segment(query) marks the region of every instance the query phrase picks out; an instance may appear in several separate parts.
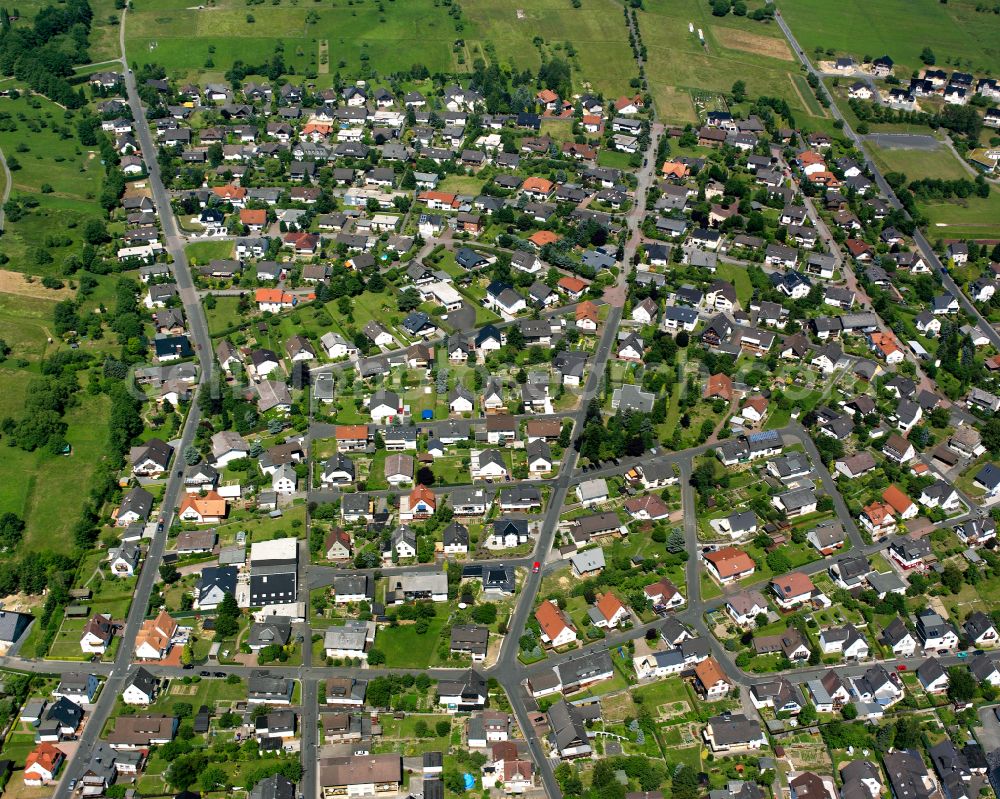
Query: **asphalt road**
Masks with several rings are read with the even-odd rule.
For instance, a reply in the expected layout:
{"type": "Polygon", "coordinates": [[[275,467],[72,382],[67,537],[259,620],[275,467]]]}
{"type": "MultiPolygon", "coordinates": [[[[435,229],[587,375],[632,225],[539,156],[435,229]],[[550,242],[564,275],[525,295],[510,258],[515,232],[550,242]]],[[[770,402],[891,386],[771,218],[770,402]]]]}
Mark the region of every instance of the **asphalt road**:
{"type": "MultiPolygon", "coordinates": [[[[145,616],[164,550],[167,535],[183,485],[181,473],[174,468],[166,484],[161,508],[164,530],[155,534],[149,545],[137,583],[116,659],[89,721],[83,732],[75,755],[63,774],[54,794],[55,799],[65,799],[69,795],[68,781],[80,777],[89,762],[92,751],[130,671],[135,639],[145,616]]],[[[148,171],[148,182],[166,240],[166,249],[172,260],[171,270],[177,283],[201,368],[199,384],[204,385],[211,375],[213,359],[207,325],[202,307],[193,283],[184,250],[184,242],[178,231],[168,195],[162,182],[154,144],[133,75],[125,59],[124,28],[125,14],[123,10],[120,31],[121,63],[125,70],[125,84],[136,132],[148,171]]],[[[190,407],[174,457],[174,467],[182,463],[182,452],[193,440],[200,418],[199,405],[195,401],[190,407]]]]}
{"type": "MultiPolygon", "coordinates": [[[[123,633],[122,644],[114,664],[86,664],[1,658],[0,666],[50,673],[88,670],[108,677],[74,757],[55,792],[56,799],[67,799],[68,779],[79,778],[130,671],[135,636],[144,617],[165,545],[165,532],[152,539],[123,633]]],[[[207,325],[184,252],[185,239],[178,230],[155,156],[156,150],[132,74],[126,70],[126,89],[136,123],[136,133],[149,168],[149,182],[201,368],[201,385],[209,384],[214,364],[207,325]]],[[[525,735],[543,786],[552,799],[562,796],[541,742],[533,736],[522,680],[580,654],[552,655],[542,663],[523,668],[517,659],[518,643],[549,565],[539,573],[527,572],[496,666],[482,671],[498,680],[508,694],[515,715],[525,735]]],[[[689,484],[693,458],[715,446],[711,444],[682,452],[628,459],[585,472],[577,472],[578,452],[567,448],[559,472],[547,483],[553,489],[532,557],[503,560],[524,567],[533,559],[544,561],[550,552],[563,503],[572,487],[582,480],[619,474],[636,464],[653,459],[676,463],[680,471],[685,540],[692,555],[699,551],[694,489],[689,484]]],[[[357,669],[313,666],[307,661],[303,667],[271,666],[268,671],[302,681],[302,729],[303,794],[311,799],[318,796],[316,758],[318,711],[318,681],[334,676],[355,676],[357,669]]],[[[676,615],[697,630],[707,641],[730,679],[745,687],[775,675],[750,675],[737,668],[729,652],[709,633],[704,618],[705,611],[719,606],[725,599],[702,600],[698,557],[687,560],[687,605],[676,615]]],[[[782,435],[803,445],[855,548],[868,554],[882,547],[865,544],[813,442],[797,422],[780,431],[782,435]]],[[[571,416],[579,435],[589,399],[598,394],[622,317],[622,306],[612,305],[593,359],[580,406],[571,416]]],[[[656,142],[663,128],[655,123],[645,169],[640,170],[636,201],[627,219],[630,233],[618,286],[623,287],[639,241],[638,223],[643,214],[645,193],[654,179],[656,142]]],[[[945,285],[975,317],[982,319],[942,269],[923,236],[917,233],[917,247],[937,271],[945,285]]],[[[616,646],[658,627],[659,621],[612,634],[591,646],[616,646]]],[[[164,515],[168,528],[182,485],[174,470],[165,486],[164,515]]],[[[306,585],[325,585],[338,571],[303,565],[306,585]]],[[[177,457],[191,441],[200,417],[196,402],[191,408],[183,430],[177,457]]],[[[829,667],[786,671],[787,678],[798,684],[825,673],[829,667]]],[[[424,673],[438,680],[454,675],[455,669],[394,669],[375,672],[424,673]]],[[[191,671],[155,665],[146,667],[162,678],[190,676],[191,671]]],[[[900,204],[870,160],[869,166],[879,186],[894,205],[900,204]]],[[[813,69],[778,13],[778,22],[802,62],[813,69]]],[[[246,675],[246,667],[211,664],[210,671],[246,675]]],[[[837,671],[846,677],[869,668],[871,662],[854,666],[838,666],[837,671]]],[[[981,319],[981,325],[1000,350],[1000,335],[981,319]]],[[[844,129],[863,150],[863,142],[846,124],[844,129]]],[[[819,561],[806,568],[811,572],[825,568],[827,562],[819,561]]],[[[953,657],[941,659],[945,666],[962,661],[953,657]]],[[[576,306],[567,306],[547,313],[562,314],[576,306]]],[[[124,11],[120,35],[124,54],[124,11]]],[[[315,425],[310,433],[332,432],[315,425]]],[[[842,118],[835,105],[830,106],[835,118],[842,118]]],[[[885,667],[894,669],[898,661],[888,660],[885,667]]],[[[906,661],[912,669],[920,660],[906,661]]]]}
{"type": "MultiPolygon", "coordinates": [[[[540,587],[543,574],[529,571],[513,613],[493,672],[506,692],[519,725],[523,731],[543,785],[550,799],[557,799],[562,796],[550,761],[546,758],[541,742],[533,735],[522,685],[523,673],[517,660],[519,642],[540,587]]],[[[574,436],[581,432],[590,399],[597,395],[604,379],[605,369],[616,341],[623,310],[620,305],[613,305],[605,322],[600,342],[597,347],[579,409],[574,415],[574,436]]],[[[572,481],[572,474],[579,457],[575,448],[570,447],[564,452],[562,465],[553,485],[540,536],[534,551],[538,560],[543,561],[550,552],[562,507],[572,481]]],[[[625,250],[617,286],[624,286],[639,242],[638,225],[644,213],[646,191],[653,182],[658,138],[663,128],[655,128],[646,155],[646,167],[640,172],[634,205],[628,217],[630,236],[625,250]]]]}

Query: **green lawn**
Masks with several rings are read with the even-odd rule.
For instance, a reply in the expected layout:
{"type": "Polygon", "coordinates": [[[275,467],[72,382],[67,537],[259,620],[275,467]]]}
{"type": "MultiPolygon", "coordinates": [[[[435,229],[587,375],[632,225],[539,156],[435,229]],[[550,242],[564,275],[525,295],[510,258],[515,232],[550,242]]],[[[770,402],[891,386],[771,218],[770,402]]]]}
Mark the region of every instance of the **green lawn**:
{"type": "Polygon", "coordinates": [[[298,504],[288,508],[283,508],[283,516],[271,519],[267,514],[258,514],[247,511],[238,511],[217,528],[221,544],[233,544],[238,530],[247,532],[249,541],[266,541],[275,538],[294,536],[300,537],[304,535],[304,524],[306,509],[305,504],[298,504]]]}
{"type": "Polygon", "coordinates": [[[238,297],[223,296],[214,298],[216,304],[214,309],[206,309],[206,315],[211,335],[219,335],[224,331],[234,327],[247,320],[237,310],[239,301],[238,297]]]}
{"type": "Polygon", "coordinates": [[[167,691],[161,694],[148,710],[152,713],[171,713],[175,703],[182,702],[190,703],[196,711],[202,704],[214,708],[217,703],[229,703],[246,700],[246,686],[243,680],[232,685],[225,679],[216,679],[202,679],[197,683],[186,685],[179,680],[174,680],[167,691]]]}
{"type": "Polygon", "coordinates": [[[458,194],[468,194],[477,195],[482,192],[483,180],[474,176],[456,175],[449,175],[438,185],[437,190],[440,191],[458,194]]]}
{"type": "Polygon", "coordinates": [[[438,608],[438,615],[430,621],[429,629],[423,634],[418,634],[414,624],[402,624],[397,627],[380,627],[374,646],[386,654],[386,666],[392,668],[426,668],[437,645],[446,620],[444,611],[438,608]]]}
{"type": "Polygon", "coordinates": [[[717,269],[717,274],[719,278],[732,283],[735,288],[738,300],[743,308],[748,308],[753,292],[753,288],[749,276],[745,267],[733,264],[725,263],[719,263],[717,269]]]}
{"type": "Polygon", "coordinates": [[[228,259],[233,257],[234,251],[233,241],[206,241],[204,242],[197,242],[186,245],[185,252],[192,266],[208,264],[212,259],[228,259]]]}
{"type": "Polygon", "coordinates": [[[27,756],[35,747],[34,735],[30,733],[20,732],[13,732],[8,737],[2,749],[2,754],[4,759],[10,759],[23,768],[27,756]]]}
{"type": "Polygon", "coordinates": [[[688,692],[684,682],[678,678],[667,678],[632,690],[633,695],[642,698],[643,703],[648,705],[654,710],[660,706],[669,702],[684,701],[689,700],[688,692]]]}
{"type": "Polygon", "coordinates": [[[603,149],[599,152],[598,159],[598,164],[601,166],[626,170],[630,169],[630,160],[631,156],[629,154],[608,149],[603,149]]]}

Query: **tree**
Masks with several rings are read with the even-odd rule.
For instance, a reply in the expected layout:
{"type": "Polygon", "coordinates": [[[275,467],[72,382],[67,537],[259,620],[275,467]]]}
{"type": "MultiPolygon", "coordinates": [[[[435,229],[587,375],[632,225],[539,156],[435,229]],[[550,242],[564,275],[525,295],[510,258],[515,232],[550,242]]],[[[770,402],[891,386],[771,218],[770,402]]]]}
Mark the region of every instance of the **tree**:
{"type": "Polygon", "coordinates": [[[0,549],[14,550],[22,540],[25,527],[25,522],[18,516],[10,511],[0,515],[0,549]]]}
{"type": "Polygon", "coordinates": [[[384,652],[378,649],[369,649],[367,660],[369,665],[374,666],[381,665],[386,662],[386,657],[384,652]]]}
{"type": "Polygon", "coordinates": [[[920,718],[919,716],[908,715],[904,715],[897,718],[895,725],[896,729],[895,736],[894,745],[896,749],[906,749],[920,746],[923,735],[920,718]]]}
{"type": "Polygon", "coordinates": [[[370,681],[367,690],[367,701],[372,707],[379,708],[388,708],[391,704],[392,684],[388,678],[380,677],[370,681]]]}
{"type": "Polygon", "coordinates": [[[746,83],[742,80],[737,80],[733,85],[731,91],[734,102],[741,103],[745,101],[747,96],[746,91],[746,83]]]}
{"type": "Polygon", "coordinates": [[[671,531],[666,540],[665,546],[667,551],[673,554],[678,554],[685,551],[686,544],[683,532],[676,528],[671,531]]]}
{"type": "Polygon", "coordinates": [[[411,287],[401,292],[397,301],[399,310],[404,313],[412,311],[420,305],[421,301],[420,295],[415,288],[411,287]]]}
{"type": "Polygon", "coordinates": [[[183,455],[184,459],[187,465],[192,466],[198,464],[201,459],[200,451],[192,444],[190,444],[184,448],[183,455]]]}
{"type": "Polygon", "coordinates": [[[933,66],[936,62],[936,58],[934,52],[929,46],[925,46],[921,52],[920,57],[921,61],[928,66],[933,66]]]}
{"type": "Polygon", "coordinates": [[[172,563],[161,563],[159,567],[159,573],[161,578],[166,584],[170,585],[176,582],[180,579],[180,574],[176,566],[172,563]]]}
{"type": "Polygon", "coordinates": [[[474,607],[471,614],[474,621],[479,624],[488,625],[495,623],[497,616],[497,609],[495,604],[491,603],[484,603],[474,607]]]}
{"type": "Polygon", "coordinates": [[[787,572],[791,569],[791,563],[787,555],[778,548],[769,553],[766,558],[768,565],[774,574],[779,574],[787,572]]]}
{"type": "Polygon", "coordinates": [[[673,799],[697,799],[701,792],[699,780],[697,772],[687,764],[683,764],[676,768],[672,776],[671,783],[672,793],[673,799]]]}
{"type": "Polygon", "coordinates": [[[949,682],[948,689],[948,696],[953,702],[962,703],[971,701],[975,697],[977,685],[976,680],[965,666],[953,666],[947,669],[949,682]]]}
{"type": "Polygon", "coordinates": [[[210,765],[201,772],[199,779],[199,783],[204,791],[211,791],[220,789],[227,785],[228,777],[226,771],[217,765],[210,765]]]}
{"type": "Polygon", "coordinates": [[[216,638],[219,639],[235,636],[239,629],[239,624],[240,610],[233,594],[227,593],[219,607],[216,618],[216,638]]]}
{"type": "Polygon", "coordinates": [[[961,589],[963,581],[962,572],[955,563],[948,563],[944,568],[941,577],[942,584],[953,594],[957,594],[961,589]]]}
{"type": "Polygon", "coordinates": [[[84,239],[87,243],[95,246],[106,243],[110,240],[105,224],[99,219],[91,219],[84,225],[83,235],[84,239]]]}
{"type": "Polygon", "coordinates": [[[429,729],[427,722],[421,719],[414,724],[414,732],[418,738],[428,737],[429,729]]]}
{"type": "Polygon", "coordinates": [[[435,726],[437,737],[445,737],[451,732],[451,723],[446,720],[439,720],[435,726]]]}
{"type": "Polygon", "coordinates": [[[443,779],[446,788],[451,792],[457,794],[461,794],[465,793],[465,785],[463,776],[457,771],[449,770],[444,772],[443,779]]]}

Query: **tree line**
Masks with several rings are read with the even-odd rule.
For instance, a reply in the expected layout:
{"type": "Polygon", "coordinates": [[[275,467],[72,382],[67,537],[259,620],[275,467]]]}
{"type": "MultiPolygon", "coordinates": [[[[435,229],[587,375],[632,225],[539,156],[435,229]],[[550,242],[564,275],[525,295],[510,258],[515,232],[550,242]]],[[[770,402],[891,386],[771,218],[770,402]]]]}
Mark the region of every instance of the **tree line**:
{"type": "Polygon", "coordinates": [[[87,50],[93,12],[87,0],[68,0],[62,7],[44,6],[36,15],[32,26],[12,26],[9,12],[4,9],[0,15],[0,72],[24,82],[32,89],[69,108],[80,108],[87,100],[81,90],[74,90],[69,80],[74,72],[73,65],[89,61],[87,50]]]}

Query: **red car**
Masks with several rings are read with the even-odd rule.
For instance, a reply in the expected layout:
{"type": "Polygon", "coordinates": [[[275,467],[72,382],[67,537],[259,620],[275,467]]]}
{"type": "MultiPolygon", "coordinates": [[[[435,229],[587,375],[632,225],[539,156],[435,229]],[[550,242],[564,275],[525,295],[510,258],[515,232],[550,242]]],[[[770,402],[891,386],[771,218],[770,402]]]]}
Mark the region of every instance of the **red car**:
{"type": "Polygon", "coordinates": [[[540,563],[536,561],[536,562],[533,563],[532,570],[533,573],[538,573],[540,570],[540,563]]]}
{"type": "Polygon", "coordinates": [[[907,671],[907,666],[904,664],[899,664],[895,667],[897,671],[902,672],[907,671]]]}

